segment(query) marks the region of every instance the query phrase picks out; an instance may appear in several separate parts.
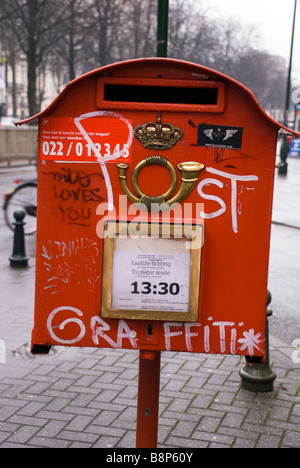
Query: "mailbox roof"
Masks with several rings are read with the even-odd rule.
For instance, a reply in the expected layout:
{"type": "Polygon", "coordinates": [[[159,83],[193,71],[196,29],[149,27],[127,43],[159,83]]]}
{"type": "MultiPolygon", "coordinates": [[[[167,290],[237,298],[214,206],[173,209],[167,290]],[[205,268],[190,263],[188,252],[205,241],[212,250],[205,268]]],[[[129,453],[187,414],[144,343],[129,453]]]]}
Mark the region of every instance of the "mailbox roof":
{"type": "Polygon", "coordinates": [[[173,78],[182,78],[185,72],[184,79],[215,80],[219,80],[230,83],[238,88],[248,94],[256,106],[258,111],[271,123],[281,131],[295,136],[300,138],[300,134],[288,128],[271,118],[265,111],[259,103],[254,94],[247,87],[235,80],[217,71],[194,63],[172,59],[164,58],[144,58],[115,63],[89,72],[70,82],[54,100],[50,105],[41,112],[28,118],[15,123],[16,127],[32,122],[37,121],[44,116],[49,115],[50,112],[55,109],[64,98],[71,88],[80,82],[88,78],[102,76],[109,76],[113,73],[114,75],[119,70],[123,72],[126,70],[126,76],[148,78],[149,67],[155,70],[161,68],[167,68],[172,71],[173,78]],[[141,73],[145,67],[147,72],[141,73]]]}

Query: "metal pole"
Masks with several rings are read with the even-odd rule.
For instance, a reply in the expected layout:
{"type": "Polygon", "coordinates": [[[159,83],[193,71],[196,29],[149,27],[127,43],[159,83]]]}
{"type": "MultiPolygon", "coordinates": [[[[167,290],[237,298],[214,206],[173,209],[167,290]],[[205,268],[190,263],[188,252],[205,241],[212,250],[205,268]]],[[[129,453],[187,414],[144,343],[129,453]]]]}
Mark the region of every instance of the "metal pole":
{"type": "Polygon", "coordinates": [[[149,352],[141,350],[139,360],[139,376],[138,393],[137,416],[136,441],[136,448],[157,448],[159,406],[160,369],[161,356],[161,352],[157,351],[149,352]]]}
{"type": "MultiPolygon", "coordinates": [[[[159,408],[160,369],[161,355],[161,351],[150,351],[140,350],[139,361],[139,376],[138,391],[137,414],[136,439],[136,448],[157,448],[159,408]]],[[[158,15],[157,38],[157,57],[167,57],[168,35],[168,26],[169,0],[158,0],[158,15]]]]}
{"type": "MultiPolygon", "coordinates": [[[[286,94],[286,99],[284,117],[284,125],[288,127],[288,120],[290,103],[291,85],[292,62],[293,60],[294,38],[295,32],[295,25],[297,6],[297,0],[295,0],[294,12],[293,23],[292,35],[291,44],[290,58],[288,74],[286,94]]],[[[288,164],[287,162],[289,147],[288,148],[287,136],[288,135],[284,134],[281,149],[280,156],[282,165],[279,168],[279,175],[287,175],[288,164]]]]}
{"type": "Polygon", "coordinates": [[[168,51],[168,27],[169,5],[169,0],[158,0],[158,15],[157,38],[157,57],[167,57],[168,51]]]}

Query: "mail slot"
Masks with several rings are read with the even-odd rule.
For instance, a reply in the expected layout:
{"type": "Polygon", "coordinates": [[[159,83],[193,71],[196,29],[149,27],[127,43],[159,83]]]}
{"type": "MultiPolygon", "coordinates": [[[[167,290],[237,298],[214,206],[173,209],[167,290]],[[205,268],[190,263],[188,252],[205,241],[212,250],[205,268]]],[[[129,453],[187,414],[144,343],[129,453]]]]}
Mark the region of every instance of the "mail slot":
{"type": "Polygon", "coordinates": [[[46,352],[54,345],[243,355],[264,357],[268,265],[277,137],[279,129],[292,133],[270,118],[259,105],[252,93],[241,84],[222,74],[195,64],[168,59],[144,59],[119,63],[104,67],[83,76],[70,83],[46,110],[20,124],[36,119],[39,124],[38,187],[35,314],[32,342],[33,353],[46,352]]]}

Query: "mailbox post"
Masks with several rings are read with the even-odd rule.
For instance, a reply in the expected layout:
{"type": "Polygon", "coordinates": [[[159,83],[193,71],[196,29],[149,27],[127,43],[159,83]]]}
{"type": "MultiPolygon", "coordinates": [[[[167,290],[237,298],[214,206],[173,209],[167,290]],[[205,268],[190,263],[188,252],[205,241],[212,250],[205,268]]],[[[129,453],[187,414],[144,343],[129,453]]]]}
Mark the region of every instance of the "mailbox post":
{"type": "Polygon", "coordinates": [[[138,424],[149,420],[150,435],[137,438],[137,446],[151,446],[156,443],[160,351],[243,355],[265,360],[265,315],[273,190],[278,129],[297,135],[267,116],[250,91],[234,80],[213,70],[191,63],[162,58],[134,60],[107,66],[87,74],[70,83],[51,105],[41,113],[18,124],[36,119],[39,124],[38,188],[35,315],[32,337],[32,353],[46,352],[54,345],[130,349],[140,350],[142,371],[146,375],[151,367],[158,376],[153,382],[140,382],[138,424]],[[149,389],[154,389],[154,403],[149,389]]]}
{"type": "MultiPolygon", "coordinates": [[[[157,443],[159,404],[160,370],[161,352],[157,351],[153,353],[148,353],[140,350],[139,363],[139,380],[137,421],[136,440],[136,448],[151,447],[156,447],[157,443]]],[[[169,0],[158,0],[158,13],[157,36],[157,57],[167,57],[168,43],[168,27],[169,5],[169,0]]],[[[148,332],[152,333],[152,326],[149,325],[148,332]]]]}

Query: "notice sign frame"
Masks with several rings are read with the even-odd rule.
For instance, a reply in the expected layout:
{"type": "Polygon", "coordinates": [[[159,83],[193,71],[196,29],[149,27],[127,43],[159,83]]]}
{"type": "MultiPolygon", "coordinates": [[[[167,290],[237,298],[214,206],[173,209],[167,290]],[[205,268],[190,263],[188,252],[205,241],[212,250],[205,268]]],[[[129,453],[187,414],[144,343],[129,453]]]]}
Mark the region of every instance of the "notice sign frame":
{"type": "Polygon", "coordinates": [[[142,223],[119,221],[108,221],[105,226],[103,258],[101,317],[106,318],[142,320],[147,320],[197,322],[199,313],[199,302],[201,263],[201,253],[203,237],[203,225],[184,224],[142,223]]]}

